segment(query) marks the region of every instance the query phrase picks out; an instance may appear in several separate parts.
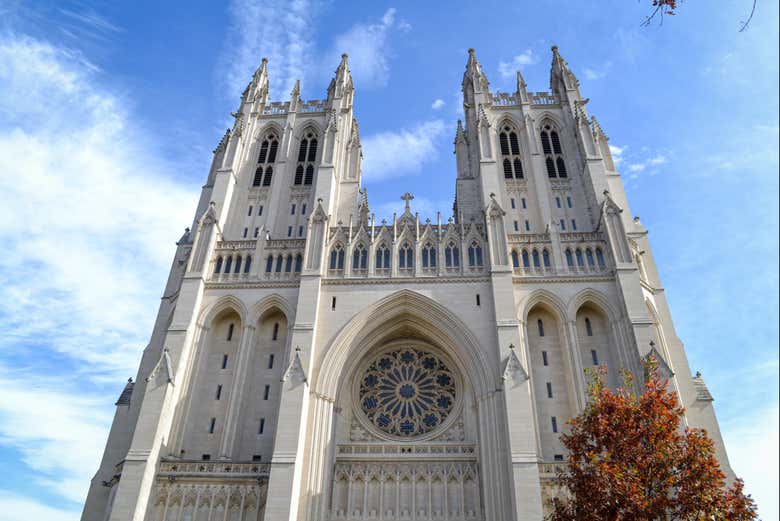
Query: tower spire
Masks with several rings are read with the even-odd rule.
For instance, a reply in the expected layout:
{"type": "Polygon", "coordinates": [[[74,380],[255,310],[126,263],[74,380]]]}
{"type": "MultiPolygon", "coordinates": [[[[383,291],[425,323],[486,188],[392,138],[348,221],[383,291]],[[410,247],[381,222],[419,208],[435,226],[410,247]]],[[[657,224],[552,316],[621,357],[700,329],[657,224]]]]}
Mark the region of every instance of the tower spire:
{"type": "Polygon", "coordinates": [[[481,64],[477,58],[474,49],[470,48],[468,51],[468,57],[466,65],[466,69],[464,73],[463,84],[464,90],[468,83],[472,85],[476,93],[487,93],[489,90],[489,83],[482,69],[481,64]]]}
{"type": "Polygon", "coordinates": [[[348,55],[345,53],[341,55],[341,60],[335,72],[334,78],[331,82],[328,89],[328,100],[332,102],[335,98],[345,98],[349,102],[351,102],[351,95],[353,91],[353,82],[348,63],[348,55]]]}
{"type": "Polygon", "coordinates": [[[253,101],[262,104],[267,104],[269,93],[269,83],[267,71],[268,58],[262,57],[260,66],[256,70],[250,83],[245,91],[245,95],[248,94],[247,101],[253,101]]]}
{"type": "Polygon", "coordinates": [[[553,45],[552,48],[553,55],[550,74],[550,87],[554,94],[556,94],[562,99],[567,99],[572,101],[581,98],[579,91],[579,81],[569,68],[567,63],[564,58],[560,55],[557,45],[553,45]]]}

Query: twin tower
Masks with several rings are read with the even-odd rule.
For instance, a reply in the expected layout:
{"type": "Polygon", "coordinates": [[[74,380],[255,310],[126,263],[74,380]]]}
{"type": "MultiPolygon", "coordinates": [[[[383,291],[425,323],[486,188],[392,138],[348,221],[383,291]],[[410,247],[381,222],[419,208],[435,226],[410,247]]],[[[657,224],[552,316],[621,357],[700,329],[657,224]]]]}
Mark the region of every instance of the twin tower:
{"type": "Polygon", "coordinates": [[[271,102],[265,59],[242,95],[234,125],[217,146],[191,229],[180,239],[150,343],[144,351],[137,377],[122,391],[102,462],[89,491],[82,521],[541,521],[556,490],[555,472],[568,458],[559,436],[586,403],[585,368],[606,365],[610,385],[616,385],[621,368],[642,377],[642,358],[654,353],[685,406],[687,425],[706,428],[716,441],[722,467],[730,474],[710,395],[700,376],[692,377],[682,343],[676,335],[644,226],[632,215],[604,133],[588,112],[575,75],[553,46],[549,92],[530,92],[519,71],[515,93],[494,93],[472,49],[462,81],[464,117],[455,130],[456,192],[452,216],[418,216],[410,193],[391,222],[376,222],[361,184],[361,143],[353,108],[354,86],[345,54],[323,100],[301,101],[297,83],[288,102],[271,102]]]}

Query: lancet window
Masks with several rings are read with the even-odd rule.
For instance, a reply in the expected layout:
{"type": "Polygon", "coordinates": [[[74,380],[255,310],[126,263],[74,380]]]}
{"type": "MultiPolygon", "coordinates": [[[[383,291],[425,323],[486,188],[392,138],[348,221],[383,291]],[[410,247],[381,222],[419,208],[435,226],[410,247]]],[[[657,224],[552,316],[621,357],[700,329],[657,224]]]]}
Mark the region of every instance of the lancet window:
{"type": "Polygon", "coordinates": [[[275,134],[269,133],[264,139],[261,144],[255,173],[253,181],[253,186],[260,186],[267,187],[271,185],[273,174],[273,168],[271,165],[275,162],[279,143],[275,134]]]}
{"type": "Polygon", "coordinates": [[[480,245],[474,240],[468,248],[468,259],[470,267],[478,267],[483,266],[483,258],[482,249],[480,245]]]}
{"type": "Polygon", "coordinates": [[[506,125],[501,130],[499,134],[499,142],[502,159],[503,172],[506,179],[522,179],[524,178],[518,135],[517,131],[513,127],[506,125]]]}
{"type": "Polygon", "coordinates": [[[376,250],[376,269],[388,269],[391,267],[390,256],[390,251],[388,247],[383,243],[376,250]]]}
{"type": "Polygon", "coordinates": [[[314,165],[317,153],[318,145],[318,141],[315,135],[312,131],[307,131],[301,141],[298,154],[297,163],[294,180],[294,185],[310,185],[313,183],[314,169],[314,165]]]}
{"type": "Polygon", "coordinates": [[[362,243],[356,246],[353,251],[352,270],[367,270],[367,263],[368,251],[362,243]]]}
{"type": "Polygon", "coordinates": [[[341,244],[337,244],[331,251],[330,256],[330,261],[329,268],[332,270],[344,270],[344,259],[345,255],[344,250],[341,244]]]}
{"type": "Polygon", "coordinates": [[[563,156],[562,149],[558,132],[550,123],[544,125],[540,134],[548,177],[553,178],[568,178],[565,162],[563,156]]]}
{"type": "Polygon", "coordinates": [[[422,252],[422,268],[436,268],[436,250],[434,246],[428,241],[423,247],[422,252]]]}
{"type": "Polygon", "coordinates": [[[401,269],[412,269],[414,266],[414,251],[412,247],[407,243],[403,243],[399,250],[399,261],[398,267],[401,269]]]}
{"type": "Polygon", "coordinates": [[[445,249],[445,266],[448,268],[459,267],[460,263],[459,249],[457,245],[453,242],[449,242],[445,249]]]}

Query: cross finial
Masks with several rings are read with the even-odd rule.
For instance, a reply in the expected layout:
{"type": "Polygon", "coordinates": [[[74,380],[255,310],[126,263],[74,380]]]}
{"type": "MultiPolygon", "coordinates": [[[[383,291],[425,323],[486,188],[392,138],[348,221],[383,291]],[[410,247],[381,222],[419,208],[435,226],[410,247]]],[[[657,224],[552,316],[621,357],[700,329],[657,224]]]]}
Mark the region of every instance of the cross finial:
{"type": "Polygon", "coordinates": [[[407,192],[400,198],[405,201],[405,210],[410,210],[410,201],[414,199],[414,197],[411,193],[407,192]]]}

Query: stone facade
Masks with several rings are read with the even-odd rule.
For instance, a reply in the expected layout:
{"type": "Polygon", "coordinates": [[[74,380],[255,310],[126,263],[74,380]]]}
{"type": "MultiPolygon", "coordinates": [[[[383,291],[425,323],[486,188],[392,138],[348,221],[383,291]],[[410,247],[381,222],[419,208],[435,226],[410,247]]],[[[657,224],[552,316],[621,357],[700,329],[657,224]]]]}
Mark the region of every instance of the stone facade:
{"type": "Polygon", "coordinates": [[[180,240],[151,340],[144,352],[137,377],[122,394],[100,468],[92,481],[82,521],[249,521],[424,520],[539,521],[555,488],[554,469],[567,459],[558,435],[586,401],[584,368],[606,364],[613,386],[621,367],[640,375],[642,358],[654,351],[686,407],[686,423],[707,429],[716,440],[721,464],[730,473],[710,396],[700,376],[692,377],[681,341],[677,338],[643,225],[631,213],[603,131],[587,110],[576,78],[554,46],[549,92],[529,92],[519,72],[515,94],[493,93],[473,51],[469,54],[462,85],[465,120],[455,129],[456,193],[452,217],[422,218],[413,212],[413,195],[404,193],[404,211],[388,222],[375,220],[361,184],[361,144],[353,109],[354,88],[345,54],[322,101],[301,101],[297,84],[288,102],[269,102],[265,59],[244,92],[232,127],[218,145],[192,226],[180,240]]]}

